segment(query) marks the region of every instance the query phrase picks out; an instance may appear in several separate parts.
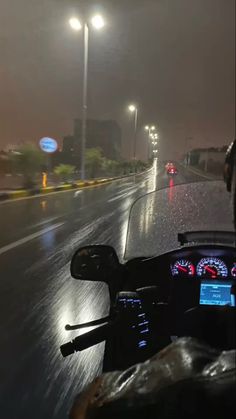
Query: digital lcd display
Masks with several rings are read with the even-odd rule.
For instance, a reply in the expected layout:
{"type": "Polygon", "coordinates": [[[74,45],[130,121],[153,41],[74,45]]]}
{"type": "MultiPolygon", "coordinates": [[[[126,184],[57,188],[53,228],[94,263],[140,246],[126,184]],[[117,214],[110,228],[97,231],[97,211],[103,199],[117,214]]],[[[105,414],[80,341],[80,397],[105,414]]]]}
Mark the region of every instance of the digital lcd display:
{"type": "Polygon", "coordinates": [[[199,300],[200,305],[210,305],[214,306],[215,305],[222,306],[226,305],[235,307],[235,295],[231,293],[232,285],[231,283],[223,283],[208,281],[204,281],[201,283],[200,294],[200,302],[199,300]]]}

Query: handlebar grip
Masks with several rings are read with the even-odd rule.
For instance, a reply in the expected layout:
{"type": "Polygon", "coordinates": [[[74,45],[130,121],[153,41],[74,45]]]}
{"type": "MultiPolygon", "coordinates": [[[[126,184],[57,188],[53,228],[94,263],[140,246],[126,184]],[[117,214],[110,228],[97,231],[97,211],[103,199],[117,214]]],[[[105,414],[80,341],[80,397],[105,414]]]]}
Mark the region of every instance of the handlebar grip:
{"type": "Polygon", "coordinates": [[[75,352],[74,349],[73,344],[72,342],[68,342],[68,343],[61,345],[60,348],[61,353],[64,358],[70,355],[71,355],[75,352]]]}
{"type": "Polygon", "coordinates": [[[111,324],[106,324],[80,336],[77,337],[73,340],[72,341],[62,345],[60,348],[61,353],[63,357],[67,357],[75,352],[82,351],[103,341],[107,339],[108,336],[112,326],[111,324]]]}

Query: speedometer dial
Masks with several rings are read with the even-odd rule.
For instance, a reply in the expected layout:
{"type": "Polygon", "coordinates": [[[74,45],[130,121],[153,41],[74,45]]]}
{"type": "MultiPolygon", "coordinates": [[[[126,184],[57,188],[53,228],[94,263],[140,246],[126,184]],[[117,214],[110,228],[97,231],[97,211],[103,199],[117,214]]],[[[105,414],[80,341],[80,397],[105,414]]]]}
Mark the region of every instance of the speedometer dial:
{"type": "Polygon", "coordinates": [[[231,270],[231,275],[234,277],[236,277],[236,261],[233,265],[233,266],[231,270]]]}
{"type": "Polygon", "coordinates": [[[172,267],[171,266],[172,275],[175,276],[179,275],[180,276],[193,276],[195,273],[195,268],[193,264],[190,261],[183,259],[176,261],[172,267]]]}
{"type": "Polygon", "coordinates": [[[201,277],[214,279],[219,278],[224,278],[228,276],[228,269],[225,263],[220,259],[213,257],[209,257],[211,258],[205,258],[201,259],[197,266],[197,275],[201,277]]]}

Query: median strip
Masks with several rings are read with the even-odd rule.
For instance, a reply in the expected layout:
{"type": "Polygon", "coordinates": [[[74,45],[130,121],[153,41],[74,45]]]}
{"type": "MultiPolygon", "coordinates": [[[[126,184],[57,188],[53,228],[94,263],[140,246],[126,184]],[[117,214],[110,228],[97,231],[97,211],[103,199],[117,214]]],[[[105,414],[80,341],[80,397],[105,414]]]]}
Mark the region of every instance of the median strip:
{"type": "Polygon", "coordinates": [[[0,203],[3,202],[3,203],[12,200],[27,198],[35,196],[45,195],[57,192],[69,191],[74,189],[75,190],[91,187],[95,187],[101,185],[131,177],[138,176],[145,174],[152,170],[152,168],[142,172],[134,174],[124,175],[119,177],[109,178],[97,179],[93,180],[79,181],[71,184],[67,184],[56,186],[51,186],[44,188],[40,188],[29,190],[17,190],[9,192],[0,192],[0,203]]]}
{"type": "Polygon", "coordinates": [[[5,202],[11,200],[20,199],[28,197],[31,197],[39,195],[47,195],[52,193],[59,192],[67,191],[75,189],[80,189],[93,186],[101,185],[112,181],[116,179],[112,178],[110,179],[104,179],[97,181],[88,181],[62,185],[56,186],[52,186],[44,188],[41,188],[29,190],[18,190],[10,192],[0,192],[0,202],[5,202]]]}

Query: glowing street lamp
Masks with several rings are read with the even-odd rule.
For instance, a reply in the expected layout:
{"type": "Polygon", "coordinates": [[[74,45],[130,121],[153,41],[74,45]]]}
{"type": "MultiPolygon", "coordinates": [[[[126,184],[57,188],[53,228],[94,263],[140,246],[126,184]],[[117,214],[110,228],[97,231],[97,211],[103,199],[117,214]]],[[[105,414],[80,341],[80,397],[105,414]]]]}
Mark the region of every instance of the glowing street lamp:
{"type": "Polygon", "coordinates": [[[78,31],[82,29],[82,25],[78,18],[74,17],[72,17],[69,21],[69,23],[72,29],[76,31],[78,31]]]}
{"type": "Polygon", "coordinates": [[[152,130],[153,131],[156,129],[155,126],[151,126],[147,125],[145,126],[145,130],[149,132],[149,136],[152,130]]]}
{"type": "Polygon", "coordinates": [[[130,105],[129,108],[128,108],[131,113],[132,111],[132,113],[136,111],[137,109],[135,105],[130,105]]]}
{"type": "Polygon", "coordinates": [[[94,28],[98,30],[102,29],[105,25],[105,22],[102,16],[101,15],[98,15],[94,16],[91,20],[91,22],[94,28]]]}
{"type": "MultiPolygon", "coordinates": [[[[153,140],[159,139],[158,138],[158,136],[156,132],[156,127],[153,125],[147,125],[146,124],[145,129],[148,133],[148,156],[150,157],[152,152],[151,149],[150,139],[153,140]]],[[[152,140],[152,145],[157,145],[157,143],[153,141],[152,140]]]]}

